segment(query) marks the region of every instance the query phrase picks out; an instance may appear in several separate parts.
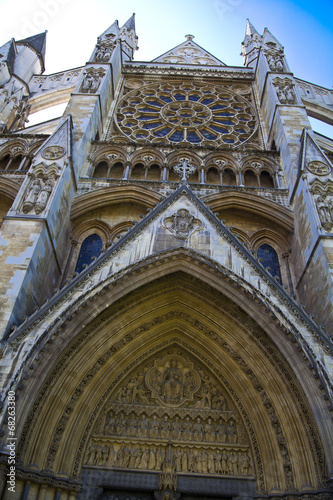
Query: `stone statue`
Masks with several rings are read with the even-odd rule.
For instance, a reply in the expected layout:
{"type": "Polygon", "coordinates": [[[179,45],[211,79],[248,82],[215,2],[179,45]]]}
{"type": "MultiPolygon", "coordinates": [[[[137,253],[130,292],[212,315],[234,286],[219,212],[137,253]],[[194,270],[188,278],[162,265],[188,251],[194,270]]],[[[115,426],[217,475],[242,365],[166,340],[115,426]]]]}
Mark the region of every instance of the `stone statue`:
{"type": "Polygon", "coordinates": [[[175,461],[175,467],[177,472],[181,472],[182,470],[182,452],[180,448],[179,448],[175,451],[174,455],[175,461]]]}
{"type": "Polygon", "coordinates": [[[213,473],[215,472],[214,461],[214,454],[212,452],[208,451],[207,454],[207,472],[209,473],[213,473]]]}
{"type": "Polygon", "coordinates": [[[190,472],[196,472],[196,456],[193,450],[190,450],[188,454],[188,465],[187,465],[189,473],[190,472]]]}
{"type": "Polygon", "coordinates": [[[41,187],[40,180],[38,179],[34,179],[30,185],[28,189],[23,203],[23,207],[22,209],[23,213],[27,213],[30,212],[35,205],[39,192],[40,194],[41,187]]]}
{"type": "Polygon", "coordinates": [[[100,85],[102,79],[105,74],[105,71],[100,68],[98,69],[94,68],[90,68],[87,72],[84,76],[84,77],[83,81],[81,85],[80,92],[85,93],[95,93],[97,92],[100,85]]]}
{"type": "Polygon", "coordinates": [[[159,436],[160,425],[158,421],[157,420],[157,416],[153,414],[153,418],[150,424],[149,435],[150,438],[158,438],[159,436]]]}
{"type": "Polygon", "coordinates": [[[222,454],[221,466],[221,470],[222,474],[228,474],[229,470],[228,465],[228,454],[224,451],[222,454]]]}
{"type": "Polygon", "coordinates": [[[200,418],[198,417],[196,422],[193,426],[193,437],[195,441],[201,441],[203,440],[204,428],[203,424],[201,422],[200,418]]]}
{"type": "Polygon", "coordinates": [[[142,469],[146,469],[148,468],[149,458],[149,449],[145,449],[142,454],[141,459],[139,464],[139,468],[142,469]]]}
{"type": "Polygon", "coordinates": [[[182,424],[181,423],[178,416],[176,416],[175,420],[172,424],[172,431],[171,433],[172,439],[179,440],[181,437],[182,424]]]}
{"type": "Polygon", "coordinates": [[[53,187],[52,181],[49,178],[45,183],[44,185],[39,192],[35,206],[35,214],[39,214],[46,208],[47,202],[51,194],[53,187]]]}
{"type": "Polygon", "coordinates": [[[148,432],[149,424],[147,420],[146,421],[146,417],[143,413],[141,421],[139,422],[138,429],[138,436],[144,438],[148,436],[148,432]]]}
{"type": "Polygon", "coordinates": [[[229,424],[226,429],[227,439],[228,443],[233,444],[237,443],[237,429],[235,423],[236,422],[232,419],[230,419],[229,424]]]}
{"type": "Polygon", "coordinates": [[[184,423],[183,424],[182,439],[185,440],[191,440],[192,438],[192,424],[190,421],[189,417],[186,417],[186,419],[184,423]]]}
{"type": "Polygon", "coordinates": [[[154,470],[156,466],[155,453],[156,452],[152,449],[150,449],[150,451],[148,467],[150,470],[154,470]]]}
{"type": "Polygon", "coordinates": [[[182,395],[181,390],[182,378],[182,373],[178,366],[177,360],[170,360],[170,367],[166,368],[163,375],[164,382],[163,385],[163,396],[168,400],[179,400],[182,395]]]}
{"type": "Polygon", "coordinates": [[[163,439],[169,439],[170,435],[171,425],[169,421],[168,422],[168,418],[165,414],[164,419],[161,423],[161,428],[160,432],[162,440],[163,439]]]}
{"type": "Polygon", "coordinates": [[[215,432],[214,427],[211,422],[212,422],[210,418],[209,418],[207,423],[206,423],[204,427],[204,431],[205,441],[211,442],[215,441],[215,432]]]}
{"type": "Polygon", "coordinates": [[[220,451],[217,451],[214,456],[215,468],[215,472],[218,473],[222,473],[222,465],[221,463],[222,455],[220,451]]]}
{"type": "Polygon", "coordinates": [[[333,219],[329,205],[325,202],[325,198],[323,196],[319,196],[316,201],[316,204],[319,216],[322,226],[326,231],[330,231],[332,227],[333,223],[333,219]]]}
{"type": "Polygon", "coordinates": [[[162,448],[158,448],[156,452],[156,464],[155,468],[156,470],[160,470],[162,469],[162,465],[165,457],[165,453],[162,448]]]}
{"type": "Polygon", "coordinates": [[[220,419],[219,423],[217,426],[217,441],[222,443],[226,443],[227,437],[226,427],[223,423],[221,419],[220,419]]]}

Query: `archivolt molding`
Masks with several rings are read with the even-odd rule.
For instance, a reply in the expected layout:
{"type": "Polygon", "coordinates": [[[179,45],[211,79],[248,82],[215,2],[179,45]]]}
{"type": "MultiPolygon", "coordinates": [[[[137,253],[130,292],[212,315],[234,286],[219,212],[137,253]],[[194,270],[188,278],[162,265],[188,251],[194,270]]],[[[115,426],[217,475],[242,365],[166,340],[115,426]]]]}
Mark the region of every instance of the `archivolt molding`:
{"type": "Polygon", "coordinates": [[[110,241],[111,237],[110,238],[111,232],[111,227],[106,223],[96,219],[92,219],[94,220],[89,220],[84,222],[73,228],[72,238],[80,244],[81,244],[84,239],[90,234],[95,233],[99,235],[102,239],[105,246],[110,241]]]}
{"type": "MultiPolygon", "coordinates": [[[[90,322],[92,317],[110,305],[110,298],[108,299],[105,293],[110,293],[105,289],[103,294],[103,287],[111,285],[110,280],[108,284],[104,282],[102,287],[95,288],[94,294],[86,294],[84,301],[80,300],[76,300],[69,308],[61,313],[59,319],[59,311],[54,311],[57,318],[53,323],[47,322],[49,326],[40,338],[36,337],[33,350],[40,350],[48,339],[57,338],[58,335],[63,338],[61,331],[57,334],[57,329],[58,331],[61,324],[65,330],[67,339],[71,338],[75,331],[79,333],[83,326],[90,322]],[[75,316],[80,318],[79,325],[75,320],[75,316]],[[74,326],[73,334],[70,334],[70,332],[74,326]],[[87,308],[85,305],[90,303],[90,307],[87,308]]],[[[283,337],[278,333],[279,327],[273,335],[273,341],[280,343],[280,348],[285,349],[284,341],[286,334],[292,341],[296,342],[311,366],[315,370],[315,374],[318,374],[319,380],[324,387],[327,381],[323,380],[323,374],[320,368],[320,364],[311,348],[307,345],[305,340],[300,337],[296,330],[293,335],[293,326],[289,325],[290,329],[286,329],[283,337]]],[[[145,267],[144,265],[140,270],[133,268],[128,274],[129,282],[133,291],[136,287],[134,285],[135,278],[139,278],[142,283],[142,278],[140,278],[141,271],[143,271],[145,276],[150,280],[155,278],[148,272],[153,270],[153,275],[157,276],[161,276],[161,269],[156,269],[153,261],[151,266],[145,267]],[[139,275],[137,274],[139,270],[139,275]]],[[[270,311],[268,314],[260,312],[260,308],[257,310],[254,303],[250,301],[248,306],[251,306],[252,314],[256,316],[260,323],[262,317],[264,327],[269,330],[274,329],[273,323],[268,327],[272,320],[268,319],[270,314],[275,314],[267,301],[261,304],[270,311]]],[[[26,360],[21,364],[21,370],[27,371],[34,358],[32,352],[26,356],[26,360]]],[[[239,296],[239,286],[242,287],[241,280],[235,282],[236,288],[234,296],[239,296]]],[[[176,270],[166,255],[169,272],[176,270]]],[[[124,276],[119,276],[120,291],[124,291],[123,282],[124,276]]],[[[111,303],[123,294],[116,293],[116,288],[112,288],[115,294],[112,298],[111,303]]],[[[188,263],[189,265],[188,271],[193,268],[193,256],[188,263]]],[[[206,267],[203,261],[195,274],[199,277],[201,266],[206,267]]],[[[13,347],[18,346],[22,343],[18,338],[14,343],[13,347]]],[[[181,268],[186,270],[185,262],[182,262],[181,268]]],[[[19,368],[16,375],[19,378],[20,371],[19,368]]],[[[254,297],[261,302],[257,294],[254,297]]],[[[245,305],[242,299],[241,307],[245,305]]],[[[213,269],[214,274],[216,274],[216,269],[213,269]]],[[[176,269],[179,270],[179,264],[176,269]]],[[[212,276],[210,276],[210,281],[212,280],[212,276]]],[[[280,322],[280,326],[284,326],[280,322]]],[[[45,388],[45,393],[48,391],[45,388]]],[[[37,411],[34,408],[33,412],[37,411]]],[[[20,365],[18,362],[18,368],[20,365]]]]}
{"type": "Polygon", "coordinates": [[[175,165],[180,162],[183,158],[187,159],[189,163],[193,164],[197,169],[200,169],[202,162],[201,158],[196,154],[190,151],[186,150],[187,151],[175,151],[169,154],[166,159],[170,169],[175,165]]]}
{"type": "Polygon", "coordinates": [[[111,228],[110,237],[110,242],[117,238],[121,237],[123,233],[128,231],[133,226],[135,222],[131,221],[125,221],[115,225],[111,228]]]}
{"type": "Polygon", "coordinates": [[[98,162],[105,161],[111,166],[115,163],[120,162],[126,163],[127,157],[126,150],[120,147],[108,145],[104,145],[97,147],[89,157],[89,159],[92,163],[94,167],[98,162]]]}
{"type": "Polygon", "coordinates": [[[19,137],[16,138],[9,140],[2,145],[2,148],[0,144],[0,159],[7,155],[15,156],[19,154],[26,156],[32,157],[38,148],[42,145],[44,141],[38,140],[33,141],[24,139],[19,137]]]}
{"type": "Polygon", "coordinates": [[[231,190],[222,194],[224,195],[214,193],[203,198],[203,201],[215,212],[230,209],[236,209],[257,214],[279,225],[286,230],[291,233],[294,227],[294,220],[293,213],[290,208],[285,207],[278,203],[268,200],[265,198],[260,198],[260,203],[258,203],[258,198],[255,194],[241,192],[231,189],[231,190]]]}
{"type": "Polygon", "coordinates": [[[129,157],[132,165],[139,162],[143,164],[148,167],[154,164],[158,164],[161,168],[165,161],[165,156],[162,152],[157,149],[153,148],[143,148],[133,152],[129,157]]]}
{"type": "Polygon", "coordinates": [[[269,243],[278,250],[280,254],[287,251],[289,247],[288,241],[279,233],[270,229],[264,229],[257,231],[251,235],[251,247],[256,251],[261,244],[265,243],[269,243]]]}
{"type": "MultiPolygon", "coordinates": [[[[291,477],[292,464],[288,455],[286,439],[277,415],[275,404],[267,393],[258,377],[246,360],[242,358],[240,350],[226,341],[222,335],[213,331],[203,322],[182,311],[174,311],[158,317],[154,317],[150,322],[139,325],[132,333],[128,333],[119,339],[106,353],[99,357],[97,362],[85,375],[73,392],[60,419],[51,445],[49,449],[47,468],[53,467],[56,452],[68,420],[83,391],[112,356],[126,347],[131,342],[138,336],[140,337],[156,326],[162,327],[164,322],[176,319],[180,323],[187,324],[190,331],[196,330],[198,335],[204,335],[208,342],[214,342],[217,346],[210,352],[215,352],[219,348],[224,349],[226,357],[231,357],[251,382],[254,389],[259,395],[268,415],[275,432],[286,474],[286,484],[289,488],[294,486],[290,483],[291,477]]],[[[292,393],[292,399],[298,408],[297,412],[307,430],[314,463],[317,463],[316,469],[318,483],[324,480],[325,463],[318,435],[301,391],[294,381],[294,375],[275,346],[254,326],[254,322],[244,321],[244,315],[237,307],[232,310],[219,304],[219,311],[231,320],[236,322],[237,326],[249,340],[255,344],[269,362],[278,372],[285,385],[285,389],[292,393]]],[[[96,319],[94,323],[78,335],[58,362],[58,367],[53,368],[32,408],[26,423],[26,432],[30,433],[34,421],[38,420],[42,408],[46,403],[47,397],[58,376],[68,364],[74,363],[74,359],[81,345],[88,342],[89,338],[101,334],[109,320],[111,314],[112,322],[116,322],[118,317],[122,315],[124,308],[121,303],[117,309],[96,319]]],[[[118,375],[108,393],[117,385],[119,386],[124,376],[136,365],[150,353],[144,354],[126,367],[123,371],[122,375],[118,375]]],[[[195,285],[190,294],[199,295],[211,307],[211,294],[213,290],[206,291],[198,290],[195,285]]],[[[148,286],[139,297],[139,301],[142,305],[149,302],[148,298],[156,297],[156,289],[151,291],[148,286]]],[[[73,475],[78,475],[85,443],[81,443],[78,450],[73,475]]],[[[194,348],[187,346],[188,350],[195,352],[221,379],[221,375],[215,366],[194,348]]],[[[99,411],[97,408],[93,413],[83,436],[88,436],[99,411]]],[[[162,279],[162,285],[158,291],[157,295],[164,295],[167,285],[162,279]]],[[[138,299],[132,294],[130,302],[126,304],[126,309],[138,299]]],[[[23,431],[20,449],[24,450],[23,445],[25,431],[23,431]]],[[[101,407],[107,396],[105,395],[98,406],[101,407]]],[[[169,287],[174,291],[175,284],[170,282],[169,287]]],[[[249,418],[242,412],[244,419],[249,418]]]]}
{"type": "Polygon", "coordinates": [[[279,166],[271,160],[267,158],[259,157],[255,155],[253,156],[247,156],[241,160],[241,167],[242,171],[248,169],[254,172],[259,173],[264,170],[270,172],[271,174],[275,173],[280,170],[279,166]]]}
{"type": "Polygon", "coordinates": [[[145,208],[151,208],[162,200],[162,196],[161,195],[153,191],[142,186],[127,185],[125,186],[115,186],[110,192],[110,189],[98,189],[91,192],[78,195],[73,201],[71,215],[72,220],[90,211],[91,211],[92,206],[96,209],[105,206],[122,203],[136,203],[140,204],[145,208]]]}
{"type": "Polygon", "coordinates": [[[2,195],[12,199],[13,202],[18,192],[20,188],[21,187],[19,183],[9,178],[8,178],[1,176],[0,179],[0,192],[2,195]]]}

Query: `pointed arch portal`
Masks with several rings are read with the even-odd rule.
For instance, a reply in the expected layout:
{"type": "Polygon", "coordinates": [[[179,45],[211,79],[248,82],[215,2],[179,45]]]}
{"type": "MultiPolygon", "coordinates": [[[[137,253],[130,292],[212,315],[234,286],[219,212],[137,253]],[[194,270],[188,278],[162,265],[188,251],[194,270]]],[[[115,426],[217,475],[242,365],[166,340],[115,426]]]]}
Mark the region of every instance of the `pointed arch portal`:
{"type": "MultiPolygon", "coordinates": [[[[61,498],[98,499],[125,498],[162,498],[169,491],[176,498],[254,498],[273,498],[275,494],[291,491],[315,492],[325,480],[327,469],[322,437],[330,431],[324,422],[319,430],[314,422],[313,411],[320,406],[323,412],[325,404],[309,367],[291,339],[276,329],[266,311],[262,311],[257,321],[245,310],[251,306],[247,297],[242,298],[243,307],[200,277],[200,265],[193,260],[190,273],[180,258],[177,267],[171,265],[168,273],[137,277],[137,286],[114,302],[115,290],[109,289],[90,300],[56,332],[51,333],[38,354],[26,365],[29,375],[19,393],[19,415],[20,457],[27,470],[35,469],[48,485],[48,491],[67,491],[61,498]],[[54,474],[58,479],[57,487],[50,478],[54,474]]],[[[129,274],[119,286],[124,290],[134,276],[129,274]]]]}

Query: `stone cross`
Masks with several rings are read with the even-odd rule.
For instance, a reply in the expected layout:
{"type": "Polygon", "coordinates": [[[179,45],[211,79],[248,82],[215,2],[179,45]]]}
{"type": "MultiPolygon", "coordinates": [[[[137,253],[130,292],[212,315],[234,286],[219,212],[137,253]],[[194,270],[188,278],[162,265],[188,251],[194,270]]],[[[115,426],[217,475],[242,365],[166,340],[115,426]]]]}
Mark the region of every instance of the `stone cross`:
{"type": "Polygon", "coordinates": [[[184,160],[179,162],[178,164],[173,167],[174,171],[180,176],[182,182],[187,182],[189,176],[193,174],[196,170],[196,167],[195,167],[188,162],[188,160],[184,159],[184,160]]]}

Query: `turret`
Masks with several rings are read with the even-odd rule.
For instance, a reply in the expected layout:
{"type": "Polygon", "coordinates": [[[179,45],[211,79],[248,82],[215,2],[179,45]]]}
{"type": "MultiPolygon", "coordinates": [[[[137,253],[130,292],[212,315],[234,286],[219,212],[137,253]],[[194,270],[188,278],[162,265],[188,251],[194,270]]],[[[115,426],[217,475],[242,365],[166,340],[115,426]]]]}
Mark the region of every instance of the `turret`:
{"type": "Polygon", "coordinates": [[[29,83],[33,75],[38,75],[43,73],[45,69],[44,61],[45,57],[46,37],[46,32],[16,42],[12,39],[0,48],[0,58],[1,62],[0,73],[0,85],[2,86],[0,90],[0,133],[10,130],[14,130],[23,127],[27,116],[29,112],[28,98],[29,94],[29,83]]]}

